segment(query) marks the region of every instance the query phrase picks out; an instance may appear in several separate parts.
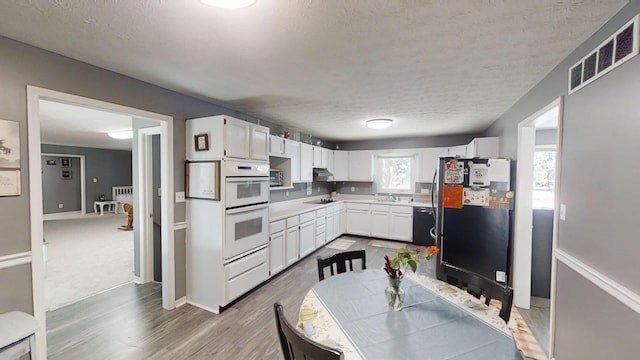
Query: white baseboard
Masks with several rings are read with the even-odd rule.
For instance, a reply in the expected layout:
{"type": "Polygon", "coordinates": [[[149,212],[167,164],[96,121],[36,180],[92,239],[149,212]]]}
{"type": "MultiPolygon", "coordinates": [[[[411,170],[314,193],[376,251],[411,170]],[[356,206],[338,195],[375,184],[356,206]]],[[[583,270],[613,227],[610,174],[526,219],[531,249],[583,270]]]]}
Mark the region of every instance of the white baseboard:
{"type": "Polygon", "coordinates": [[[177,308],[179,307],[187,304],[187,301],[186,296],[185,296],[181,298],[176,300],[175,303],[175,307],[177,308]]]}
{"type": "Polygon", "coordinates": [[[133,282],[137,284],[142,284],[144,283],[141,278],[142,277],[136,276],[133,277],[133,282]]]}
{"type": "Polygon", "coordinates": [[[187,300],[187,303],[200,308],[206,310],[215,314],[219,314],[220,312],[220,308],[215,309],[215,310],[209,307],[190,301],[187,300]]]}

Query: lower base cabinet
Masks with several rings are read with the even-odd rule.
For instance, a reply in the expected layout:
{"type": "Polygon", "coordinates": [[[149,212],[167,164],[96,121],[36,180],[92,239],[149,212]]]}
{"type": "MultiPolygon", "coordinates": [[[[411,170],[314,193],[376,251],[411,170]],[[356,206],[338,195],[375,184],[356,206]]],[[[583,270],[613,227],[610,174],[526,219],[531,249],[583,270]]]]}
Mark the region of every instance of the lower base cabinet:
{"type": "Polygon", "coordinates": [[[300,215],[299,237],[299,257],[301,258],[315,251],[315,212],[308,212],[300,215]]]}
{"type": "Polygon", "coordinates": [[[288,266],[294,264],[299,258],[299,216],[295,216],[286,219],[286,229],[285,240],[286,244],[285,247],[286,265],[288,266]]]}
{"type": "Polygon", "coordinates": [[[269,271],[271,275],[275,274],[283,270],[286,264],[285,255],[285,220],[270,223],[269,253],[269,271]]]}

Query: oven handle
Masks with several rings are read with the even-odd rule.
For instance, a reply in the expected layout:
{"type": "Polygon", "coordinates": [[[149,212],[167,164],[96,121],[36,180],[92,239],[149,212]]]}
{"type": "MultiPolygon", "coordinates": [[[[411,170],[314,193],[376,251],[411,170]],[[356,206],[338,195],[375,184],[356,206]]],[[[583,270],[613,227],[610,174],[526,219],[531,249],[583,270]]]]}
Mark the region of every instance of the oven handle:
{"type": "Polygon", "coordinates": [[[268,210],[269,204],[267,203],[263,203],[265,204],[260,204],[241,207],[232,209],[226,210],[226,214],[230,215],[240,213],[263,209],[267,208],[268,210]]]}
{"type": "Polygon", "coordinates": [[[255,181],[260,182],[268,182],[269,178],[265,176],[266,177],[226,177],[226,182],[232,182],[236,183],[245,182],[251,182],[255,181]]]}

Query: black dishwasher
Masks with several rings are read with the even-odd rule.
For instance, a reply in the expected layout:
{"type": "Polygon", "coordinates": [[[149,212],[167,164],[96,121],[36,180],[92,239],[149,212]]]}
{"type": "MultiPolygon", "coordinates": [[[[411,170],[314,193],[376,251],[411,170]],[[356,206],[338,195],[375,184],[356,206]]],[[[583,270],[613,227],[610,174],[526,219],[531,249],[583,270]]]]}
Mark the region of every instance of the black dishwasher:
{"type": "Polygon", "coordinates": [[[427,246],[435,245],[435,241],[430,234],[430,230],[434,225],[434,221],[433,208],[424,206],[413,206],[413,241],[414,245],[427,246]]]}

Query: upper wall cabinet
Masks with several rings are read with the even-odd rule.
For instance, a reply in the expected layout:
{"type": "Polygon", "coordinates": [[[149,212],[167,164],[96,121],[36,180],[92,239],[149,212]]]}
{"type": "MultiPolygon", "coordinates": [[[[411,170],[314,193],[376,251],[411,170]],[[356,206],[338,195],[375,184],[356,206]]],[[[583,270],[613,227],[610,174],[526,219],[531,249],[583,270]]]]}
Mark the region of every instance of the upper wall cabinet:
{"type": "Polygon", "coordinates": [[[333,167],[334,181],[349,181],[349,151],[344,151],[337,150],[333,151],[334,159],[333,163],[333,167]]]}
{"type": "Polygon", "coordinates": [[[218,159],[224,156],[231,158],[248,159],[263,161],[268,161],[269,132],[268,128],[223,115],[193,119],[186,121],[186,154],[188,160],[205,160],[218,159]]]}
{"type": "Polygon", "coordinates": [[[444,147],[438,148],[425,148],[420,151],[419,182],[425,182],[429,183],[433,181],[433,177],[436,170],[438,166],[438,161],[440,157],[444,157],[448,156],[448,148],[444,147]]]}
{"type": "Polygon", "coordinates": [[[291,159],[290,164],[291,162],[291,178],[292,182],[300,182],[300,151],[301,145],[299,142],[287,139],[286,138],[285,143],[285,155],[291,159]]]}
{"type": "Polygon", "coordinates": [[[373,151],[349,151],[349,181],[362,181],[367,182],[372,181],[373,173],[373,151]]]}
{"type": "Polygon", "coordinates": [[[269,155],[272,156],[277,156],[284,157],[285,155],[285,139],[281,137],[273,135],[269,135],[269,155]]]}
{"type": "Polygon", "coordinates": [[[305,143],[300,143],[300,182],[313,182],[313,164],[314,152],[313,146],[305,143]]]}
{"type": "Polygon", "coordinates": [[[499,137],[484,137],[482,138],[476,138],[469,143],[466,147],[466,157],[469,158],[479,157],[488,158],[494,158],[499,156],[499,137]]]}

